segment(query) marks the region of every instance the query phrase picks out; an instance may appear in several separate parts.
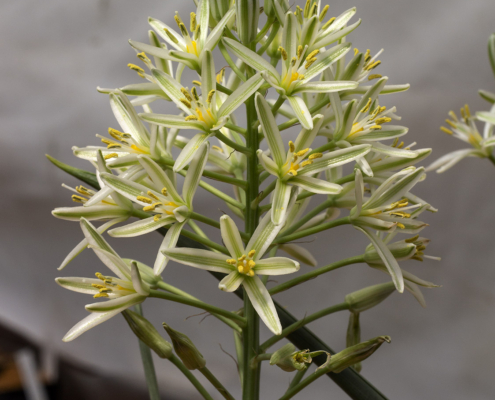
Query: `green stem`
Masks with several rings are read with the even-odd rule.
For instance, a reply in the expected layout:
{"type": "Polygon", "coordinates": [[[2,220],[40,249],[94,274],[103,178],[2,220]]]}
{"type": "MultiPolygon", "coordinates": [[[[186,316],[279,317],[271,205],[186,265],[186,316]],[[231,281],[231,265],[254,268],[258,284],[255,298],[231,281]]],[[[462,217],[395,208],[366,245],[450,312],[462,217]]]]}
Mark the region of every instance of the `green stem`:
{"type": "MultiPolygon", "coordinates": [[[[158,288],[174,294],[194,300],[201,301],[193,296],[173,286],[162,281],[159,281],[157,284],[158,288]]],[[[214,313],[212,315],[236,331],[240,333],[242,332],[242,329],[234,322],[230,319],[214,313]]]]}
{"type": "Polygon", "coordinates": [[[209,239],[203,237],[195,233],[184,230],[183,231],[182,229],[181,234],[182,235],[200,243],[212,249],[218,250],[219,251],[227,255],[231,255],[230,254],[226,248],[209,239]]]}
{"type": "Polygon", "coordinates": [[[345,217],[325,223],[300,231],[287,235],[275,239],[273,243],[286,243],[292,241],[312,235],[341,225],[350,224],[350,217],[345,217]]]}
{"type": "Polygon", "coordinates": [[[345,266],[364,262],[364,255],[360,255],[352,257],[318,268],[286,282],[276,286],[269,290],[269,294],[273,295],[289,289],[297,285],[307,281],[315,278],[320,275],[345,266]]]}
{"type": "Polygon", "coordinates": [[[244,154],[249,154],[250,150],[244,146],[241,145],[225,136],[219,130],[215,135],[218,139],[227,145],[235,150],[240,152],[244,154]]]}
{"type": "Polygon", "coordinates": [[[277,36],[280,25],[281,24],[277,21],[273,23],[271,31],[269,36],[266,41],[263,45],[257,52],[257,54],[262,55],[270,45],[276,37],[277,36]]]}
{"type": "Polygon", "coordinates": [[[301,382],[288,389],[288,391],[278,400],[287,400],[291,398],[301,391],[303,389],[320,377],[328,373],[328,370],[325,368],[321,369],[319,369],[305,379],[301,382]]]}
{"type": "MultiPolygon", "coordinates": [[[[240,209],[240,210],[244,210],[244,205],[230,196],[222,192],[213,186],[203,181],[199,181],[199,186],[208,191],[217,197],[230,204],[240,209]]],[[[180,171],[181,174],[184,171],[180,171]]]]}
{"type": "Polygon", "coordinates": [[[234,398],[227,390],[209,370],[207,367],[204,367],[199,369],[199,370],[210,382],[219,392],[225,399],[230,400],[235,400],[234,398]]]}
{"type": "Polygon", "coordinates": [[[252,359],[251,362],[251,368],[256,368],[258,364],[262,361],[266,361],[271,359],[272,355],[272,353],[262,353],[264,354],[259,354],[252,359]]]}
{"type": "Polygon", "coordinates": [[[287,335],[314,321],[323,317],[343,310],[347,310],[349,307],[347,303],[344,302],[324,309],[307,316],[300,320],[295,322],[284,329],[280,335],[273,336],[262,344],[260,346],[260,351],[266,351],[267,349],[286,337],[287,335]]]}
{"type": "Polygon", "coordinates": [[[279,96],[277,100],[272,107],[271,110],[274,116],[276,116],[278,111],[283,104],[284,104],[285,100],[286,99],[282,96],[279,96]]]}
{"type": "Polygon", "coordinates": [[[225,125],[225,127],[231,130],[241,134],[241,135],[245,136],[247,132],[246,129],[240,127],[232,123],[228,122],[225,125]]]}
{"type": "Polygon", "coordinates": [[[159,298],[183,304],[202,309],[209,312],[213,314],[217,314],[223,316],[232,320],[242,327],[246,326],[246,318],[242,317],[237,314],[201,301],[196,299],[192,298],[185,297],[170,293],[154,290],[152,289],[150,292],[150,297],[159,298]]]}
{"type": "Polygon", "coordinates": [[[257,35],[255,39],[256,44],[257,43],[264,37],[266,33],[270,28],[275,21],[273,18],[269,17],[267,20],[266,24],[264,26],[257,35]]]}
{"type": "Polygon", "coordinates": [[[313,154],[316,153],[322,153],[325,151],[334,149],[336,146],[334,141],[333,140],[326,143],[326,144],[312,150],[308,155],[308,157],[313,154]]]}
{"type": "Polygon", "coordinates": [[[198,391],[202,395],[204,399],[209,400],[214,400],[211,396],[206,390],[192,373],[184,365],[174,354],[168,360],[172,362],[186,377],[198,391]]]}
{"type": "MultiPolygon", "coordinates": [[[[157,379],[151,352],[150,348],[143,342],[139,339],[139,346],[143,365],[145,376],[146,381],[149,393],[150,400],[160,400],[157,379]]],[[[134,307],[135,312],[143,317],[142,307],[140,303],[134,307]]]]}
{"type": "Polygon", "coordinates": [[[242,72],[237,66],[230,56],[227,50],[221,40],[218,43],[218,47],[222,54],[224,58],[230,67],[239,78],[240,79],[244,82],[247,80],[245,76],[242,72]]]}
{"type": "Polygon", "coordinates": [[[228,95],[230,95],[234,92],[233,91],[218,83],[216,85],[217,90],[228,95]]]}
{"type": "Polygon", "coordinates": [[[309,368],[305,368],[305,369],[300,370],[296,373],[287,390],[288,391],[300,382],[304,376],[308,369],[309,368]]]}
{"type": "Polygon", "coordinates": [[[200,222],[202,222],[215,228],[220,229],[220,223],[217,221],[203,215],[195,212],[191,212],[190,214],[190,218],[200,222]]]}

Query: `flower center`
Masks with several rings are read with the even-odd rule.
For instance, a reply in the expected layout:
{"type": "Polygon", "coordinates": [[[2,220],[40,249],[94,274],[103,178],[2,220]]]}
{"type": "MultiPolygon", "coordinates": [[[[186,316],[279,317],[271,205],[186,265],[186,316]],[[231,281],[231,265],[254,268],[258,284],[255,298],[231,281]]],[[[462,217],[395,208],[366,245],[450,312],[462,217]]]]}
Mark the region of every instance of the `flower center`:
{"type": "Polygon", "coordinates": [[[125,291],[130,292],[131,290],[125,288],[119,285],[113,281],[114,277],[105,276],[97,271],[96,277],[102,281],[102,284],[92,284],[92,286],[100,291],[92,297],[97,298],[108,298],[109,294],[113,294],[119,297],[129,293],[121,293],[121,291],[125,291]]]}
{"type": "Polygon", "coordinates": [[[187,88],[182,88],[181,91],[184,96],[185,97],[179,100],[193,113],[185,118],[185,121],[200,121],[206,124],[209,129],[215,126],[217,122],[216,113],[212,107],[212,103],[215,104],[215,90],[211,90],[208,94],[206,100],[206,104],[202,103],[195,87],[194,86],[190,92],[187,88]]]}
{"type": "Polygon", "coordinates": [[[308,148],[295,152],[295,146],[293,142],[289,140],[289,150],[287,156],[287,161],[285,165],[286,171],[284,175],[295,176],[297,175],[299,170],[305,166],[313,164],[313,160],[321,157],[324,155],[321,153],[314,153],[307,157],[308,152],[309,153],[310,149],[308,148]]]}
{"type": "Polygon", "coordinates": [[[237,259],[229,259],[225,261],[229,264],[236,266],[239,273],[252,277],[255,275],[254,268],[256,264],[253,260],[256,250],[251,250],[247,256],[244,254],[236,260],[237,259]]]}
{"type": "Polygon", "coordinates": [[[152,212],[156,213],[153,220],[157,221],[162,218],[163,215],[173,215],[175,209],[180,206],[169,199],[167,189],[164,187],[161,192],[162,196],[159,197],[150,191],[146,192],[149,197],[143,196],[137,196],[136,200],[146,203],[150,205],[143,207],[143,211],[148,212],[152,212]]]}

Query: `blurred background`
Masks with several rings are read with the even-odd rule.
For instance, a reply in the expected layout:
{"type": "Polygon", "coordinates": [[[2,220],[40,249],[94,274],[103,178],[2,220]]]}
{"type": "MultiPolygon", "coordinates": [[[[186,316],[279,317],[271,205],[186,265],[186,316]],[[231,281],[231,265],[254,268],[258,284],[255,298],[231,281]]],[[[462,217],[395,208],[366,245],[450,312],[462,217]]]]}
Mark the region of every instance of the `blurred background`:
{"type": "MultiPolygon", "coordinates": [[[[0,352],[0,392],[17,391],[15,377],[4,376],[13,360],[7,355],[29,343],[43,368],[45,382],[57,382],[57,373],[71,384],[57,394],[61,399],[90,399],[109,398],[147,399],[137,341],[120,315],[67,344],[60,341],[66,332],[85,315],[89,297],[64,290],[54,283],[55,276],[89,276],[103,267],[91,251],[86,251],[59,274],[56,269],[66,255],[83,238],[78,224],[54,219],[49,212],[55,207],[71,205],[70,193],[61,187],[62,182],[73,186],[78,182],[58,170],[45,159],[45,153],[73,165],[88,169],[90,165],[72,156],[71,147],[98,143],[95,133],[104,133],[109,126],[117,127],[106,96],[96,92],[96,85],[113,88],[140,81],[125,65],[138,61],[127,40],[147,41],[148,15],[172,24],[173,11],[178,10],[186,17],[194,7],[192,1],[117,0],[21,0],[0,2],[1,83],[0,110],[2,155],[0,159],[0,271],[0,352]]],[[[430,173],[414,192],[441,211],[426,216],[430,226],[422,233],[433,240],[427,253],[442,257],[442,262],[409,262],[405,268],[443,288],[424,291],[428,307],[423,310],[409,294],[393,294],[388,300],[361,316],[362,339],[390,334],[393,344],[385,345],[363,365],[363,375],[391,399],[492,399],[494,395],[495,321],[495,249],[492,228],[495,222],[494,187],[494,167],[487,160],[469,159],[443,174],[430,173]]],[[[495,5],[492,0],[395,0],[332,0],[329,13],[335,16],[355,5],[363,24],[347,39],[360,49],[371,49],[372,54],[384,48],[378,73],[389,76],[389,83],[411,83],[410,91],[387,98],[388,105],[396,105],[403,125],[410,127],[407,141],[435,150],[425,164],[464,145],[439,131],[448,111],[468,103],[472,110],[486,110],[489,106],[476,93],[481,88],[493,91],[495,83],[487,58],[487,38],[494,30],[495,5]]],[[[210,368],[236,397],[239,393],[235,364],[225,352],[234,353],[232,333],[212,318],[184,318],[197,313],[196,309],[151,299],[144,306],[146,317],[158,327],[162,321],[187,334],[204,354],[210,368]]],[[[276,299],[298,317],[339,302],[350,292],[385,280],[385,276],[362,264],[341,269],[305,285],[299,293],[291,291],[278,295],[276,299]]],[[[167,281],[215,305],[241,306],[236,297],[217,290],[217,280],[205,273],[171,263],[165,273],[167,281]]],[[[361,253],[368,242],[348,226],[321,235],[307,246],[322,265],[361,253]]],[[[164,399],[196,399],[199,395],[170,363],[156,359],[156,368],[164,399]]],[[[121,255],[152,264],[161,238],[149,234],[145,238],[109,240],[121,255]]],[[[308,325],[335,350],[344,348],[348,314],[344,311],[308,325]]],[[[291,377],[277,368],[263,366],[262,399],[276,399],[283,393],[291,377]]],[[[330,379],[323,378],[294,398],[348,398],[330,379]]],[[[194,210],[218,219],[222,213],[217,202],[205,194],[194,210]]],[[[261,340],[270,336],[265,329],[261,340]]]]}

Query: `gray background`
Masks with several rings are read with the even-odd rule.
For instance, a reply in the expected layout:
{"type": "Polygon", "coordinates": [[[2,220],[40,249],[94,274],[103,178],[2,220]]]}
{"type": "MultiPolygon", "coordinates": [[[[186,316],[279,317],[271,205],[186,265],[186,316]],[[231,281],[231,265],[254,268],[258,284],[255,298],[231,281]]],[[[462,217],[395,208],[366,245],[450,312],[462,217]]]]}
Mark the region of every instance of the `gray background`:
{"type": "MultiPolygon", "coordinates": [[[[143,383],[136,340],[119,316],[66,345],[60,340],[68,329],[87,314],[83,307],[90,299],[55,286],[56,267],[82,236],[77,224],[53,219],[49,211],[56,206],[70,205],[70,194],[59,186],[62,181],[75,186],[75,181],[53,168],[44,157],[45,152],[80,167],[87,165],[71,156],[71,145],[97,144],[94,133],[105,133],[108,126],[116,127],[106,96],[96,93],[95,86],[116,87],[139,80],[125,65],[137,61],[126,39],[146,40],[148,14],[171,24],[176,8],[186,17],[192,8],[192,1],[21,0],[0,2],[1,57],[0,61],[2,94],[0,98],[1,137],[0,178],[2,193],[0,199],[1,319],[57,353],[78,360],[94,368],[143,383]]],[[[494,269],[495,250],[490,229],[495,221],[493,167],[487,160],[469,159],[443,175],[431,174],[416,192],[441,210],[428,216],[429,228],[423,233],[433,240],[427,252],[444,257],[441,262],[412,263],[405,268],[444,287],[424,293],[429,307],[422,310],[411,296],[394,294],[389,300],[362,316],[363,339],[387,333],[393,340],[364,364],[363,374],[392,399],[492,399],[495,391],[493,360],[495,356],[494,269]]],[[[463,144],[438,132],[447,112],[468,102],[474,111],[488,108],[477,94],[478,87],[494,91],[494,81],[485,52],[488,35],[495,30],[493,0],[419,1],[356,0],[352,2],[337,0],[330,5],[333,16],[356,4],[362,24],[349,38],[358,48],[385,49],[379,73],[390,76],[390,83],[411,83],[409,92],[392,96],[405,125],[410,127],[408,139],[435,150],[428,163],[463,144]]],[[[199,317],[183,320],[197,310],[150,299],[144,307],[150,320],[158,326],[162,320],[188,334],[203,352],[212,371],[238,396],[238,385],[233,361],[218,348],[233,352],[231,332],[209,317],[199,326],[199,317]]],[[[346,293],[385,279],[383,275],[362,265],[345,268],[303,286],[300,292],[283,293],[276,298],[299,317],[343,300],[346,293]]],[[[171,264],[165,274],[167,280],[209,302],[234,308],[241,304],[233,296],[218,292],[215,280],[202,272],[171,264]]],[[[317,241],[308,245],[322,265],[359,253],[367,241],[347,226],[319,236],[317,241]]],[[[336,350],[345,346],[346,312],[311,323],[310,327],[336,350]]],[[[110,241],[122,254],[152,264],[160,238],[156,234],[132,241],[124,239],[110,241]]],[[[176,393],[185,398],[199,398],[170,364],[158,360],[157,367],[163,393],[176,393]]],[[[263,366],[263,399],[279,398],[290,378],[277,368],[263,366]]],[[[347,398],[330,380],[323,378],[295,398],[347,398]]],[[[64,275],[85,276],[103,268],[88,250],[64,271],[64,275]]],[[[217,219],[221,214],[217,204],[205,194],[206,201],[196,202],[197,210],[217,219]]]]}

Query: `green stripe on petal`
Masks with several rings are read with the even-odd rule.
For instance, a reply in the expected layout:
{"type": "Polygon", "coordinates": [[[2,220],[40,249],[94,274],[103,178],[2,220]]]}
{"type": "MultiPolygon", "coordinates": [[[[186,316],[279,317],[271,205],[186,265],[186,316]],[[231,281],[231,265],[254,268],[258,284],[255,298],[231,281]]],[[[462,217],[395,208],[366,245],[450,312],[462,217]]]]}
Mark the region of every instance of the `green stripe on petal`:
{"type": "Polygon", "coordinates": [[[203,104],[206,105],[209,94],[212,90],[216,89],[216,74],[214,60],[212,53],[208,50],[206,50],[203,55],[201,75],[201,93],[203,104]]]}
{"type": "Polygon", "coordinates": [[[170,128],[199,130],[205,132],[207,132],[206,124],[201,121],[187,121],[182,117],[173,115],[150,113],[142,113],[138,115],[144,120],[151,123],[170,128]]]}
{"type": "Polygon", "coordinates": [[[243,283],[245,277],[246,276],[236,271],[233,271],[226,276],[220,281],[219,285],[219,289],[226,292],[233,292],[238,289],[241,284],[243,283]]]}
{"type": "Polygon", "coordinates": [[[114,206],[104,206],[96,206],[86,207],[82,206],[78,207],[67,207],[57,208],[52,211],[52,215],[58,218],[71,221],[78,221],[82,218],[86,218],[88,220],[99,220],[125,217],[129,215],[129,211],[121,209],[120,207],[114,206]]]}
{"type": "Polygon", "coordinates": [[[299,261],[312,267],[314,267],[317,265],[317,261],[310,251],[303,247],[292,243],[285,243],[287,244],[279,245],[279,249],[283,251],[299,261]]]}
{"type": "Polygon", "coordinates": [[[139,294],[143,296],[148,296],[150,292],[150,290],[149,286],[145,283],[143,281],[141,277],[139,269],[136,262],[135,261],[131,261],[130,265],[131,271],[131,280],[134,290],[139,294]]]}
{"type": "Polygon", "coordinates": [[[156,81],[158,85],[170,98],[176,105],[180,109],[189,115],[192,113],[180,100],[185,98],[181,90],[183,86],[169,75],[162,71],[157,69],[152,69],[151,72],[156,81]]]}
{"type": "Polygon", "coordinates": [[[329,67],[333,63],[345,55],[350,49],[352,43],[344,43],[336,46],[318,55],[318,60],[311,65],[304,73],[304,80],[301,82],[305,83],[309,82],[312,78],[320,74],[329,67]]]}
{"type": "Polygon", "coordinates": [[[285,257],[273,257],[257,261],[255,267],[252,267],[256,274],[265,275],[283,275],[292,273],[297,272],[300,268],[299,263],[295,261],[285,257]]]}
{"type": "Polygon", "coordinates": [[[318,82],[310,82],[302,84],[297,86],[292,93],[294,94],[302,92],[317,93],[327,93],[340,91],[345,90],[353,89],[358,86],[358,82],[350,81],[320,81],[318,82]]]}
{"type": "Polygon", "coordinates": [[[173,171],[178,172],[182,170],[186,165],[188,165],[198,150],[208,139],[211,136],[207,134],[196,134],[186,145],[181,152],[177,158],[174,164],[173,171]]]}
{"type": "Polygon", "coordinates": [[[101,234],[97,231],[93,225],[84,218],[81,218],[80,223],[81,228],[85,237],[90,245],[104,250],[117,256],[119,255],[115,252],[112,248],[106,241],[101,234]]]}
{"type": "Polygon", "coordinates": [[[290,178],[289,183],[296,185],[303,189],[312,193],[321,194],[326,194],[333,195],[338,194],[342,191],[343,187],[337,184],[333,183],[320,179],[308,176],[297,176],[290,178]]]}
{"type": "Polygon", "coordinates": [[[192,210],[192,202],[196,191],[201,179],[204,168],[208,159],[209,149],[209,144],[210,143],[206,142],[201,144],[200,148],[196,150],[192,158],[192,160],[186,174],[183,186],[183,197],[186,204],[192,210]]]}
{"type": "Polygon", "coordinates": [[[168,230],[163,240],[159,249],[157,257],[155,261],[153,271],[155,276],[159,276],[163,271],[168,263],[169,259],[162,252],[169,249],[175,248],[176,245],[183,227],[187,221],[184,221],[180,223],[178,222],[173,224],[168,230]]]}
{"type": "Polygon", "coordinates": [[[165,250],[163,253],[172,260],[186,265],[205,270],[224,273],[228,274],[236,269],[226,262],[228,256],[216,253],[208,250],[188,248],[181,248],[179,249],[173,249],[165,250]]]}
{"type": "Polygon", "coordinates": [[[245,252],[243,243],[238,229],[235,223],[230,216],[224,214],[220,219],[220,227],[222,239],[225,245],[232,257],[238,258],[242,256],[245,252]]]}
{"type": "Polygon", "coordinates": [[[95,279],[76,277],[65,277],[61,278],[55,278],[56,283],[66,289],[76,292],[85,294],[89,294],[93,295],[99,293],[99,290],[91,285],[95,284],[99,285],[102,283],[100,279],[95,279]]]}
{"type": "Polygon", "coordinates": [[[138,157],[139,162],[146,171],[153,182],[156,189],[159,193],[164,188],[166,188],[168,194],[174,201],[178,203],[182,203],[183,201],[176,189],[174,183],[170,179],[163,169],[155,162],[147,156],[142,155],[138,157]]]}
{"type": "Polygon", "coordinates": [[[146,297],[136,293],[129,295],[101,302],[89,304],[85,306],[86,310],[93,312],[98,312],[98,313],[118,310],[122,311],[134,305],[142,302],[146,297]]]}
{"type": "Polygon", "coordinates": [[[100,260],[116,275],[123,280],[130,280],[130,270],[126,263],[117,255],[110,252],[94,246],[89,246],[95,253],[100,260]]]}
{"type": "Polygon", "coordinates": [[[371,147],[370,145],[359,145],[327,153],[323,155],[323,157],[313,160],[313,163],[302,168],[298,173],[298,175],[307,175],[316,173],[326,169],[331,168],[345,164],[365,155],[370,151],[371,147]]]}
{"type": "Polygon", "coordinates": [[[295,152],[297,152],[307,148],[311,147],[312,144],[321,127],[324,120],[323,115],[319,114],[313,117],[313,129],[302,129],[297,138],[295,142],[295,152]]]}
{"type": "Polygon", "coordinates": [[[311,114],[306,104],[302,98],[295,96],[286,96],[287,99],[297,118],[305,130],[306,129],[313,129],[313,122],[311,114]]]}
{"type": "Polygon", "coordinates": [[[209,0],[201,0],[198,10],[199,14],[199,24],[201,28],[199,40],[200,49],[204,48],[205,43],[208,35],[209,16],[210,7],[209,0]]]}
{"type": "Polygon", "coordinates": [[[256,250],[254,258],[255,261],[259,260],[264,254],[267,249],[271,244],[284,225],[276,225],[272,222],[271,218],[271,214],[267,213],[261,220],[246,247],[246,251],[256,250]]]}
{"type": "Polygon", "coordinates": [[[175,216],[167,216],[156,220],[152,217],[137,221],[127,225],[109,230],[108,234],[113,237],[134,237],[143,235],[154,231],[164,226],[172,223],[176,221],[175,216]]]}
{"type": "Polygon", "coordinates": [[[145,127],[139,118],[134,108],[128,99],[126,95],[119,91],[110,94],[110,105],[116,119],[121,127],[123,132],[131,134],[133,139],[140,145],[144,147],[149,147],[149,134],[145,127]]]}
{"type": "Polygon", "coordinates": [[[328,46],[329,45],[346,36],[357,28],[361,23],[361,19],[353,24],[338,31],[331,33],[326,36],[320,37],[312,47],[310,50],[312,50],[328,46]]]}
{"type": "Polygon", "coordinates": [[[100,176],[107,186],[111,188],[134,202],[135,202],[144,206],[149,205],[139,201],[136,198],[141,195],[145,194],[149,190],[147,187],[137,183],[111,174],[105,173],[101,173],[100,176]]]}
{"type": "Polygon", "coordinates": [[[298,24],[295,16],[292,12],[288,12],[285,17],[285,21],[283,29],[282,40],[282,46],[286,51],[288,55],[288,59],[284,62],[288,65],[291,62],[292,58],[297,56],[297,48],[298,44],[297,35],[297,28],[298,24]]]}
{"type": "Polygon", "coordinates": [[[252,277],[246,277],[243,282],[243,286],[253,306],[260,318],[270,330],[276,335],[281,335],[282,329],[273,301],[261,280],[256,276],[252,277]]]}
{"type": "Polygon", "coordinates": [[[291,186],[279,179],[276,182],[276,186],[274,192],[272,200],[271,219],[274,225],[278,226],[279,225],[284,224],[291,193],[291,186]]]}
{"type": "Polygon", "coordinates": [[[227,117],[245,102],[253,93],[257,91],[264,81],[263,77],[258,73],[245,82],[236,89],[233,93],[229,95],[227,99],[222,105],[218,111],[218,118],[227,117]]]}

